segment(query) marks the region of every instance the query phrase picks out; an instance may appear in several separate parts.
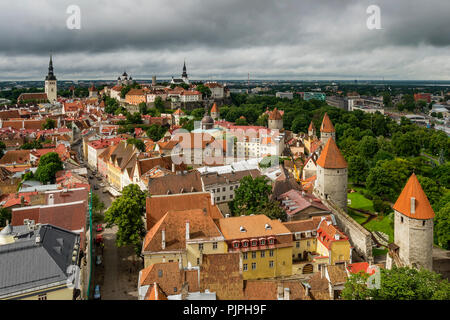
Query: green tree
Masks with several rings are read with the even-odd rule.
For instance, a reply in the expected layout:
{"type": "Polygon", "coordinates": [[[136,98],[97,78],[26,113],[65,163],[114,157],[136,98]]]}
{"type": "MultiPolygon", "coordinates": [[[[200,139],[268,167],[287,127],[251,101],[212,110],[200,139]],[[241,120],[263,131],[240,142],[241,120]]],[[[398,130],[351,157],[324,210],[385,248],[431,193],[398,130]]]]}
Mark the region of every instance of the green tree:
{"type": "Polygon", "coordinates": [[[281,221],[285,221],[287,220],[287,216],[286,212],[282,209],[279,202],[274,200],[269,200],[266,204],[262,206],[260,212],[259,210],[259,214],[263,214],[267,216],[272,220],[276,220],[280,219],[281,221]]]}
{"type": "Polygon", "coordinates": [[[10,209],[1,207],[0,210],[0,227],[5,227],[6,225],[6,221],[12,222],[11,221],[11,211],[10,209]]]}
{"type": "Polygon", "coordinates": [[[142,124],[142,115],[140,113],[136,112],[133,114],[128,113],[126,117],[127,119],[128,124],[142,124]]]}
{"type": "Polygon", "coordinates": [[[33,140],[33,141],[25,143],[19,148],[22,149],[29,150],[34,149],[42,149],[43,147],[40,141],[36,140],[33,140]]]}
{"type": "Polygon", "coordinates": [[[341,293],[342,300],[368,300],[370,297],[370,291],[367,287],[367,281],[370,275],[364,272],[360,272],[356,274],[351,274],[346,283],[344,288],[341,293]]]}
{"type": "Polygon", "coordinates": [[[363,157],[359,156],[351,156],[348,163],[348,175],[356,184],[360,184],[366,181],[366,180],[368,173],[369,167],[366,160],[363,157]]]}
{"type": "Polygon", "coordinates": [[[202,95],[203,99],[209,98],[210,97],[212,93],[209,87],[206,86],[202,84],[198,84],[200,85],[197,85],[196,90],[203,94],[202,95]]]}
{"type": "Polygon", "coordinates": [[[54,129],[56,126],[56,121],[50,118],[47,118],[43,124],[42,123],[42,128],[45,130],[50,129],[54,129]]]}
{"type": "Polygon", "coordinates": [[[63,164],[59,156],[56,152],[51,152],[41,156],[39,162],[38,167],[34,175],[37,180],[43,183],[54,183],[57,170],[58,171],[63,170],[63,164]]]}
{"type": "Polygon", "coordinates": [[[450,201],[448,201],[440,210],[436,212],[435,220],[435,229],[434,231],[437,242],[438,245],[447,250],[450,250],[450,201]]]}
{"type": "Polygon", "coordinates": [[[272,190],[270,185],[265,177],[258,177],[254,179],[250,176],[247,176],[241,179],[239,188],[235,192],[235,198],[232,202],[232,207],[234,215],[241,215],[260,214],[261,208],[266,207],[269,201],[269,196],[272,190]]]}
{"type": "Polygon", "coordinates": [[[378,143],[377,139],[371,136],[364,136],[361,140],[358,145],[358,150],[360,155],[365,158],[370,159],[377,153],[378,149],[378,143]]]}
{"type": "Polygon", "coordinates": [[[142,241],[145,234],[145,230],[142,217],[144,216],[145,210],[146,194],[140,190],[139,186],[135,184],[132,184],[127,186],[123,189],[122,196],[114,200],[110,208],[106,211],[105,216],[106,227],[109,228],[114,225],[118,226],[118,230],[116,240],[116,246],[121,247],[127,245],[133,246],[136,254],[139,255],[141,251],[142,241]]]}
{"type": "Polygon", "coordinates": [[[158,141],[164,136],[167,131],[167,128],[159,125],[157,124],[152,124],[146,132],[148,137],[154,141],[158,141]]]}
{"type": "Polygon", "coordinates": [[[128,140],[127,138],[127,143],[132,144],[136,147],[139,151],[144,152],[146,148],[145,144],[142,140],[138,139],[130,138],[128,140]]]}
{"type": "Polygon", "coordinates": [[[408,132],[404,134],[398,133],[394,134],[392,138],[392,143],[395,149],[397,154],[401,156],[419,156],[421,148],[420,141],[416,135],[412,132],[408,132]]]}
{"type": "Polygon", "coordinates": [[[146,115],[148,111],[147,104],[145,102],[141,102],[139,105],[139,113],[142,115],[146,115]]]}
{"type": "Polygon", "coordinates": [[[374,195],[394,201],[395,201],[404,186],[405,183],[412,173],[412,166],[407,160],[399,159],[387,160],[378,161],[375,167],[371,168],[367,177],[366,184],[369,191],[374,195]]]}
{"type": "Polygon", "coordinates": [[[164,113],[165,111],[165,107],[164,102],[163,102],[161,97],[157,96],[159,97],[156,97],[154,104],[156,109],[161,113],[164,113]]]}
{"type": "Polygon", "coordinates": [[[6,146],[4,142],[2,141],[0,141],[0,158],[3,157],[4,153],[5,153],[4,151],[6,148],[6,146]]]}
{"type": "Polygon", "coordinates": [[[419,270],[412,268],[405,267],[399,268],[395,267],[391,269],[380,269],[380,284],[379,288],[374,288],[370,289],[362,283],[367,279],[367,275],[351,275],[349,280],[346,283],[342,295],[344,299],[351,300],[365,299],[382,300],[450,300],[450,285],[447,280],[443,280],[441,275],[434,272],[423,269],[419,270]]]}
{"type": "Polygon", "coordinates": [[[248,123],[246,119],[244,118],[240,118],[236,120],[235,125],[244,125],[242,126],[248,125],[248,123]]]}
{"type": "Polygon", "coordinates": [[[429,201],[432,206],[437,203],[438,203],[444,193],[444,189],[438,184],[437,184],[435,180],[430,178],[421,176],[419,174],[418,178],[419,182],[429,201]]]}

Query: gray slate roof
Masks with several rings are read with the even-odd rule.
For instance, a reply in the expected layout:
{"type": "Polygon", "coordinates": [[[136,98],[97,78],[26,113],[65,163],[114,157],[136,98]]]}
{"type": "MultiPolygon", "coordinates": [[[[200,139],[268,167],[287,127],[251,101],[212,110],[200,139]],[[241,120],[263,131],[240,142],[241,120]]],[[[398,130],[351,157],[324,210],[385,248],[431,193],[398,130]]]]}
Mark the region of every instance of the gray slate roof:
{"type": "MultiPolygon", "coordinates": [[[[17,294],[21,291],[60,282],[64,283],[68,277],[67,270],[69,266],[73,264],[72,257],[75,244],[79,247],[80,237],[78,234],[48,224],[39,226],[37,230],[29,230],[27,226],[14,226],[11,234],[16,235],[15,243],[0,245],[0,297],[13,294],[17,294]],[[40,235],[40,243],[36,244],[36,237],[40,235]]],[[[76,249],[78,261],[79,249],[76,249]]]]}

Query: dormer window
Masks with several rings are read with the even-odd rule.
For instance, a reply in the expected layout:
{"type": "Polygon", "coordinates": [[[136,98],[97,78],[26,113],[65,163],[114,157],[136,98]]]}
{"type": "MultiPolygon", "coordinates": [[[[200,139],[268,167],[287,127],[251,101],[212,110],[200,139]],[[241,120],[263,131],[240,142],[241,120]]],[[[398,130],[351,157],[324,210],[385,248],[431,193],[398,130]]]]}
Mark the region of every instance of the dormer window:
{"type": "Polygon", "coordinates": [[[233,247],[235,248],[239,248],[239,241],[238,243],[237,241],[233,243],[233,247]]]}
{"type": "Polygon", "coordinates": [[[264,239],[260,239],[260,245],[263,246],[265,245],[266,240],[264,239]]]}
{"type": "Polygon", "coordinates": [[[248,240],[245,240],[243,241],[242,242],[242,247],[246,248],[246,246],[247,248],[249,243],[248,240]]]}
{"type": "Polygon", "coordinates": [[[255,239],[256,240],[252,240],[251,243],[252,246],[257,246],[258,241],[255,239]]]}
{"type": "Polygon", "coordinates": [[[270,238],[268,239],[269,245],[273,245],[274,243],[275,238],[274,240],[274,238],[270,238]]]}

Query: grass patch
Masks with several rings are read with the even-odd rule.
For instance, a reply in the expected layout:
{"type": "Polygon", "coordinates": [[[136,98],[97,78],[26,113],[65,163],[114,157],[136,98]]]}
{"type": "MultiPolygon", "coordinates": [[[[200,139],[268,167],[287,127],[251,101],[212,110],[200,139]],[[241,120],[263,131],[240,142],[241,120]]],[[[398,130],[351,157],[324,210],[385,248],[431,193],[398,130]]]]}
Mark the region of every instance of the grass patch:
{"type": "Polygon", "coordinates": [[[368,219],[368,215],[354,211],[349,208],[348,210],[348,214],[358,223],[361,224],[368,219]]]}
{"type": "MultiPolygon", "coordinates": [[[[351,204],[349,206],[352,208],[366,210],[372,212],[374,212],[373,201],[368,199],[358,192],[354,192],[352,193],[348,193],[347,198],[351,200],[351,204]]],[[[352,188],[356,191],[359,191],[355,188],[352,188]]]]}
{"type": "Polygon", "coordinates": [[[392,212],[390,215],[382,217],[382,216],[375,218],[363,226],[370,231],[379,231],[384,233],[388,235],[389,237],[389,243],[393,242],[394,238],[394,231],[393,220],[390,218],[394,216],[392,212]]]}
{"type": "Polygon", "coordinates": [[[388,249],[383,249],[373,248],[372,251],[373,256],[377,256],[386,255],[388,253],[388,249]]]}

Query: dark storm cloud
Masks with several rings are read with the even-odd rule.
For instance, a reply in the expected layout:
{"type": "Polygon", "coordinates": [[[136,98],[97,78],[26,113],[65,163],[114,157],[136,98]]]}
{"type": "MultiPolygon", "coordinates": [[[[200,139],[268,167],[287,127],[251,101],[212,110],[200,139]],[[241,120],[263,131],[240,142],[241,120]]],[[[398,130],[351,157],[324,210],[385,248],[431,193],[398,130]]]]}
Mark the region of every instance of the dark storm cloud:
{"type": "Polygon", "coordinates": [[[449,73],[450,21],[450,1],[430,1],[408,0],[384,1],[354,0],[341,1],[331,0],[208,0],[159,0],[141,1],[97,0],[56,0],[40,1],[25,0],[0,4],[0,75],[0,79],[13,77],[40,78],[45,70],[49,52],[55,55],[55,71],[65,78],[111,78],[124,69],[140,77],[178,75],[182,61],[187,58],[189,72],[195,77],[227,78],[246,77],[248,71],[256,77],[330,77],[341,78],[350,77],[447,78],[449,73]],[[366,8],[373,4],[380,6],[382,30],[368,30],[366,26],[367,15],[366,8]],[[66,26],[68,5],[78,5],[81,10],[81,30],[69,30],[66,26]]]}

